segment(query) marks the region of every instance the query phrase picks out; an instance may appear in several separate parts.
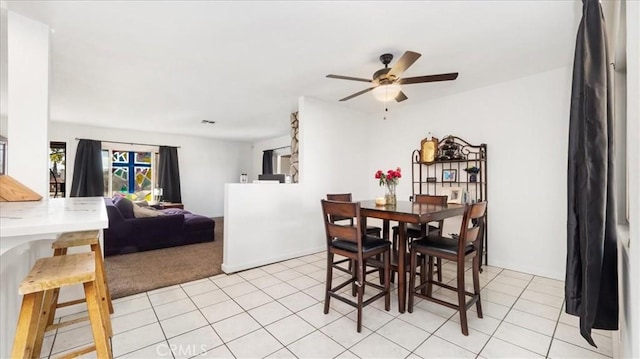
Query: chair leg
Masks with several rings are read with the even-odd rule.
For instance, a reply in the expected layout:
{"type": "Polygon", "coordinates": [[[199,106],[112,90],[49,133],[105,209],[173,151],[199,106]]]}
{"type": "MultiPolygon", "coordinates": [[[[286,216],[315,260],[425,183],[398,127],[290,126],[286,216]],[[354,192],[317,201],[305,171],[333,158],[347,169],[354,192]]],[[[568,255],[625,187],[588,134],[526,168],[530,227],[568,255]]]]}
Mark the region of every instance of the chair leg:
{"type": "Polygon", "coordinates": [[[428,256],[428,270],[426,280],[427,286],[426,294],[427,298],[432,296],[433,284],[432,286],[433,281],[433,277],[434,257],[432,256],[428,256]]]}
{"type": "Polygon", "coordinates": [[[437,258],[437,265],[438,269],[437,274],[437,278],[438,282],[442,283],[442,260],[441,258],[437,258]]]}
{"type": "Polygon", "coordinates": [[[477,314],[479,318],[483,318],[480,293],[479,276],[480,258],[478,254],[473,258],[473,270],[472,268],[473,274],[474,294],[477,296],[476,307],[477,314]]]}
{"type": "Polygon", "coordinates": [[[467,321],[465,288],[464,279],[464,260],[457,262],[457,283],[458,305],[458,310],[460,314],[460,321],[463,335],[468,336],[468,325],[467,321]]]}
{"type": "Polygon", "coordinates": [[[364,274],[366,270],[366,266],[363,262],[362,265],[358,265],[357,268],[358,275],[357,277],[360,284],[358,287],[357,320],[357,332],[360,333],[362,328],[362,315],[363,305],[364,289],[365,285],[364,280],[364,274]]]}
{"type": "Polygon", "coordinates": [[[384,286],[386,294],[385,297],[385,310],[388,311],[390,310],[390,277],[390,251],[388,251],[383,254],[384,260],[384,286]]]}
{"type": "MultiPolygon", "coordinates": [[[[357,285],[356,285],[358,270],[358,262],[354,260],[349,261],[353,264],[351,272],[352,276],[352,286],[351,284],[352,290],[352,296],[356,297],[357,293],[357,285]]],[[[366,268],[366,265],[363,266],[366,268]]]]}
{"type": "MultiPolygon", "coordinates": [[[[385,273],[386,273],[384,268],[380,268],[378,272],[379,279],[380,285],[384,285],[384,280],[385,273]]],[[[376,259],[382,262],[384,259],[384,254],[381,255],[379,254],[376,259]]]]}
{"type": "Polygon", "coordinates": [[[334,255],[329,250],[327,253],[327,271],[326,284],[325,297],[324,310],[324,314],[328,314],[329,310],[330,301],[330,297],[329,293],[331,290],[332,281],[333,261],[334,255]]]}
{"type": "MultiPolygon", "coordinates": [[[[416,250],[412,247],[410,254],[410,275],[408,289],[409,287],[408,300],[407,311],[412,314],[413,311],[414,300],[415,292],[415,280],[416,274],[417,254],[416,250]]],[[[422,274],[421,277],[422,279],[422,274]]]]}
{"type": "MultiPolygon", "coordinates": [[[[427,282],[427,273],[426,256],[424,255],[420,255],[419,259],[420,263],[420,285],[422,285],[427,282]]],[[[421,294],[426,296],[427,292],[426,286],[421,288],[421,294]]]]}

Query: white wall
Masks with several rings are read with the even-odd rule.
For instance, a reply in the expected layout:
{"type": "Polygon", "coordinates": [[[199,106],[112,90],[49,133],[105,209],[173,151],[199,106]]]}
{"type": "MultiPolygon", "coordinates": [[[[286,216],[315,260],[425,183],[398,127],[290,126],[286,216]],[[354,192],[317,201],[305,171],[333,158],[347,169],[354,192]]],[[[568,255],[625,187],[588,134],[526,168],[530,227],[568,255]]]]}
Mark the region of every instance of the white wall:
{"type": "Polygon", "coordinates": [[[49,118],[49,26],[22,16],[10,11],[8,17],[8,114],[7,135],[9,143],[7,151],[7,174],[42,196],[46,198],[49,192],[47,129],[49,118]]]}
{"type": "Polygon", "coordinates": [[[399,198],[407,199],[411,192],[411,155],[413,150],[419,148],[420,141],[430,132],[440,139],[449,134],[456,135],[474,144],[487,143],[489,224],[488,248],[489,264],[515,270],[564,280],[566,252],[566,175],[571,69],[567,67],[431,101],[390,110],[387,120],[371,117],[368,122],[373,129],[367,147],[369,165],[364,183],[369,183],[369,197],[379,196],[382,191],[372,177],[375,170],[400,166],[405,174],[397,189],[399,198]]]}
{"type": "Polygon", "coordinates": [[[286,135],[253,143],[252,148],[252,166],[251,171],[246,173],[249,175],[249,182],[253,181],[258,179],[258,175],[262,173],[262,161],[263,151],[271,149],[283,147],[291,145],[291,135],[286,135]]]}
{"type": "Polygon", "coordinates": [[[61,141],[67,143],[67,160],[66,160],[68,184],[70,189],[77,144],[76,138],[83,138],[107,141],[119,141],[171,146],[179,146],[178,152],[181,181],[182,199],[186,209],[194,213],[214,217],[222,216],[224,203],[224,183],[233,182],[239,182],[240,173],[246,173],[250,170],[251,162],[251,151],[250,144],[241,142],[225,141],[204,138],[148,132],[137,132],[126,130],[85,126],[59,122],[50,122],[49,141],[61,141]]]}
{"type": "Polygon", "coordinates": [[[300,135],[300,182],[296,184],[230,184],[226,185],[223,271],[233,272],[326,249],[320,202],[328,192],[352,192],[355,200],[366,198],[366,154],[359,151],[366,148],[368,134],[366,117],[361,113],[309,98],[301,98],[299,102],[300,135]]]}

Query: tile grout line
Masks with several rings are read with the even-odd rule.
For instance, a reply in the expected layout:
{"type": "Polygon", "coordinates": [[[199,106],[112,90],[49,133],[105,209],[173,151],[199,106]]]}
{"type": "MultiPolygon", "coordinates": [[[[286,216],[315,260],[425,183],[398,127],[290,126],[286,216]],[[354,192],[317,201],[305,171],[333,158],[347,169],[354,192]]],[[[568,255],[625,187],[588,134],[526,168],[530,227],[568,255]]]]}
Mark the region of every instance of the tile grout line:
{"type": "MultiPolygon", "coordinates": [[[[437,338],[462,349],[466,351],[471,353],[471,351],[459,345],[437,335],[435,333],[440,329],[455,316],[458,311],[454,311],[454,313],[448,318],[437,328],[423,341],[412,351],[411,351],[409,355],[413,354],[419,356],[419,355],[415,353],[415,349],[416,350],[425,343],[430,338],[434,336],[437,338]]],[[[494,277],[494,278],[502,272],[502,268],[494,277]]],[[[456,279],[457,278],[452,278],[448,283],[456,279]]],[[[480,353],[473,353],[477,357],[480,353]]],[[[482,288],[486,287],[491,280],[490,281],[482,288]]],[[[471,268],[465,270],[465,272],[469,270],[471,270],[471,268]]],[[[438,314],[431,312],[432,313],[436,315],[438,314]]],[[[445,264],[444,262],[443,265],[445,264]]]]}
{"type": "MultiPolygon", "coordinates": [[[[558,315],[557,321],[556,321],[552,335],[552,338],[550,342],[549,347],[546,354],[545,358],[549,358],[550,351],[553,344],[553,342],[555,338],[555,334],[557,330],[560,320],[561,315],[562,317],[562,306],[558,315]]],[[[565,304],[565,300],[563,300],[563,308],[565,304]]]]}
{"type": "MultiPolygon", "coordinates": [[[[191,302],[196,307],[196,311],[198,311],[202,317],[206,320],[208,324],[204,326],[190,330],[190,331],[181,334],[179,335],[183,335],[196,330],[203,328],[207,326],[211,327],[211,328],[221,341],[222,345],[217,346],[210,349],[202,353],[197,354],[196,356],[203,354],[216,349],[222,346],[224,346],[235,359],[236,357],[227,345],[227,344],[213,326],[213,323],[210,323],[208,319],[201,310],[201,309],[193,300],[191,296],[187,293],[188,297],[191,302]]],[[[214,281],[207,277],[207,279],[227,295],[214,281]]],[[[223,302],[211,304],[215,305],[223,302]]],[[[205,294],[209,292],[204,292],[205,294]]],[[[204,294],[201,293],[197,295],[204,294]]],[[[222,319],[224,320],[228,318],[222,319]]],[[[191,312],[186,312],[189,313],[191,312]]]]}
{"type": "MultiPolygon", "coordinates": [[[[509,314],[517,302],[525,291],[528,286],[533,282],[535,275],[532,275],[527,284],[522,290],[513,303],[509,308],[509,309],[496,328],[490,336],[486,343],[485,343],[477,354],[476,359],[480,354],[486,347],[489,341],[493,338],[495,334],[498,330],[509,314]]],[[[538,354],[526,348],[524,348],[514,343],[506,342],[523,349],[529,352],[538,354]]],[[[504,271],[504,269],[490,281],[487,285],[493,281],[498,275],[504,271]]],[[[502,340],[501,339],[496,337],[496,339],[502,340]]],[[[508,322],[506,323],[513,324],[508,322]]]]}

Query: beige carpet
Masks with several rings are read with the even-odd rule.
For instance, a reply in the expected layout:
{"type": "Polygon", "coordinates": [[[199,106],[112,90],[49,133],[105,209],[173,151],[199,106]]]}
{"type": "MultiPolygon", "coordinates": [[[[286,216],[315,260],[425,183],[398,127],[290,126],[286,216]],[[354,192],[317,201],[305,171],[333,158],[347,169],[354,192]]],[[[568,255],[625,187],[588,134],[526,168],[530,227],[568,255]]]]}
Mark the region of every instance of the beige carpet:
{"type": "Polygon", "coordinates": [[[204,278],[221,273],[223,242],[222,230],[223,226],[222,218],[215,218],[215,241],[156,250],[115,256],[105,257],[105,266],[110,292],[113,299],[135,294],[155,289],[204,278]]]}

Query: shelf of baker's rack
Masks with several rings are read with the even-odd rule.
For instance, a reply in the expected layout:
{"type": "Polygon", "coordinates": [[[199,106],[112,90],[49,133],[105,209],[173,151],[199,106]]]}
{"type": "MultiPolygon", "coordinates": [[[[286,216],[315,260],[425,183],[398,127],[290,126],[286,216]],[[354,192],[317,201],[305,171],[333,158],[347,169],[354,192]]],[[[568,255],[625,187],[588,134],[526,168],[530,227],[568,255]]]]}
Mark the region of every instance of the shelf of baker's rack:
{"type": "Polygon", "coordinates": [[[414,162],[417,164],[426,165],[428,166],[438,164],[459,163],[463,163],[485,161],[485,159],[483,158],[479,158],[475,159],[464,159],[450,160],[446,160],[427,162],[420,161],[414,162]]]}

